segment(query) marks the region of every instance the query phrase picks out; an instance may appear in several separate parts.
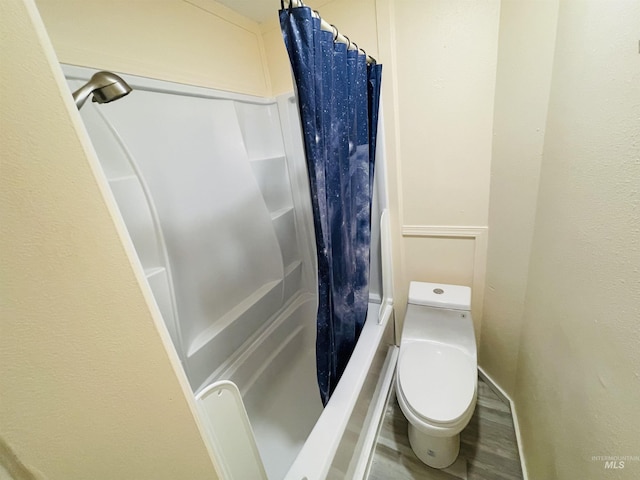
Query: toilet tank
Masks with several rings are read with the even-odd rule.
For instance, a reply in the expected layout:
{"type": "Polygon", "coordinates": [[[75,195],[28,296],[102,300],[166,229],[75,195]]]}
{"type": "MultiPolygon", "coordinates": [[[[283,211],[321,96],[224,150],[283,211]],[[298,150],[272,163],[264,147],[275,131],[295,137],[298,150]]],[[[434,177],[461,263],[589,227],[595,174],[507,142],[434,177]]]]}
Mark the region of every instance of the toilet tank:
{"type": "Polygon", "coordinates": [[[477,352],[473,322],[470,311],[471,301],[471,288],[464,286],[418,282],[411,282],[409,292],[409,302],[404,322],[401,340],[401,345],[413,341],[431,341],[456,346],[475,356],[477,352]]]}
{"type": "Polygon", "coordinates": [[[410,283],[408,302],[410,304],[439,308],[444,308],[457,310],[470,311],[471,303],[471,288],[466,286],[418,282],[414,281],[410,283]]]}

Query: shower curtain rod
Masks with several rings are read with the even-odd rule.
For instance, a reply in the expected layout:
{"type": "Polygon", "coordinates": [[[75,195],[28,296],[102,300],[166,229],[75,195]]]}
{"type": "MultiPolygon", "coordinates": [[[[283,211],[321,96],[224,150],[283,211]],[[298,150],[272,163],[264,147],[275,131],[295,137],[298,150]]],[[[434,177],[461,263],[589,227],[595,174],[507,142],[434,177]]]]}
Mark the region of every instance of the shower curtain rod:
{"type": "MultiPolygon", "coordinates": [[[[359,47],[356,43],[352,41],[346,36],[340,33],[338,29],[335,25],[329,23],[322,18],[317,10],[312,10],[314,16],[320,19],[321,25],[321,29],[325,31],[332,32],[334,36],[334,42],[339,42],[347,45],[349,50],[360,50],[365,54],[367,63],[370,64],[376,64],[376,59],[367,54],[365,50],[359,47]]],[[[285,4],[292,7],[301,7],[306,6],[302,0],[281,0],[281,4],[284,9],[285,4]]]]}

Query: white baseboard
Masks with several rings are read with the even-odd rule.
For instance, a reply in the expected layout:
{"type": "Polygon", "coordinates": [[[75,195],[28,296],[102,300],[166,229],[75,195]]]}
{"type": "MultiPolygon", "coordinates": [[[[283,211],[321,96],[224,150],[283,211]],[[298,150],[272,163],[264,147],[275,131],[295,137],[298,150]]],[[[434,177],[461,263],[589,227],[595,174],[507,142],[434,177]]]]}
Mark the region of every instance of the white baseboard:
{"type": "Polygon", "coordinates": [[[514,402],[511,398],[479,365],[478,370],[480,376],[496,395],[509,405],[515,432],[519,456],[524,480],[528,480],[528,474],[526,466],[526,462],[523,454],[521,436],[517,413],[514,402]]]}

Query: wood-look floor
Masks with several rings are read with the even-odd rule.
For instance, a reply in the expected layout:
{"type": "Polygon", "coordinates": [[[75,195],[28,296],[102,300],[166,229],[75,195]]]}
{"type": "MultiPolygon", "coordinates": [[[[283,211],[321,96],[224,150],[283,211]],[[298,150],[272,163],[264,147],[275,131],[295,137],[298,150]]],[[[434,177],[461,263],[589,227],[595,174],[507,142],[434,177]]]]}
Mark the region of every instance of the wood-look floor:
{"type": "Polygon", "coordinates": [[[396,395],[392,393],[377,443],[368,480],[458,480],[465,477],[469,480],[522,480],[522,474],[513,424],[509,407],[490,389],[486,383],[478,379],[478,399],[476,409],[470,423],[461,434],[461,448],[459,460],[450,469],[440,470],[428,467],[417,458],[410,447],[408,437],[408,424],[397,402],[396,395]]]}

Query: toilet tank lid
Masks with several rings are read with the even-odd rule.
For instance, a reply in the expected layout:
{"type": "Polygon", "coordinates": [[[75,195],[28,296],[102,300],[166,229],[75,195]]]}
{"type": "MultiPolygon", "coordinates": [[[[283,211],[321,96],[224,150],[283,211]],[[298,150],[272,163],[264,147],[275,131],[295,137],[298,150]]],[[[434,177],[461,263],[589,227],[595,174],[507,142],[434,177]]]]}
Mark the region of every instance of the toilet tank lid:
{"type": "Polygon", "coordinates": [[[408,300],[410,304],[452,309],[461,310],[470,310],[471,300],[471,289],[466,286],[418,282],[412,281],[410,284],[408,300]]]}

